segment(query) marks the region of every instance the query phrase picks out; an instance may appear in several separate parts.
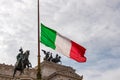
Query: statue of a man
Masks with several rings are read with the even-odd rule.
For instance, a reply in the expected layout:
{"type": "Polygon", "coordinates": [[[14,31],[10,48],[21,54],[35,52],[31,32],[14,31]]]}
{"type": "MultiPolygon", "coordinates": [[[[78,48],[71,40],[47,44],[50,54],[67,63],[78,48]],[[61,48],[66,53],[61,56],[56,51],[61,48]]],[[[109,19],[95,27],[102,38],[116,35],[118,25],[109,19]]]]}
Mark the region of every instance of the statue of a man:
{"type": "Polygon", "coordinates": [[[21,47],[19,50],[20,53],[17,55],[17,62],[19,62],[22,58],[23,60],[24,54],[23,53],[23,49],[21,47]]]}

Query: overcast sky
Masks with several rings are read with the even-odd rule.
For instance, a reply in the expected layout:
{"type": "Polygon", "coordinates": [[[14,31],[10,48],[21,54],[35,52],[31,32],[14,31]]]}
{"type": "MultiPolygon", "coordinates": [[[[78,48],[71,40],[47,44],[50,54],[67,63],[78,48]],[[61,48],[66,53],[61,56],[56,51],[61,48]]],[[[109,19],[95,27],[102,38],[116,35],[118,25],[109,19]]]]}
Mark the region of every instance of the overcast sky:
{"type": "MultiPolygon", "coordinates": [[[[119,65],[120,59],[120,0],[40,0],[40,16],[41,22],[50,28],[54,29],[62,35],[78,43],[83,46],[87,49],[85,56],[87,57],[87,62],[85,63],[79,63],[75,61],[61,55],[62,59],[63,65],[70,66],[76,69],[77,73],[84,76],[84,80],[119,80],[120,78],[120,63],[119,65]]],[[[30,50],[30,60],[34,67],[35,66],[37,65],[37,0],[0,0],[0,63],[3,63],[10,64],[14,65],[16,61],[16,56],[19,52],[19,48],[22,46],[24,50],[30,50]]],[[[43,45],[41,45],[41,48],[54,53],[58,53],[51,49],[46,47],[43,45]]],[[[41,59],[44,56],[42,52],[41,53],[41,59]]]]}

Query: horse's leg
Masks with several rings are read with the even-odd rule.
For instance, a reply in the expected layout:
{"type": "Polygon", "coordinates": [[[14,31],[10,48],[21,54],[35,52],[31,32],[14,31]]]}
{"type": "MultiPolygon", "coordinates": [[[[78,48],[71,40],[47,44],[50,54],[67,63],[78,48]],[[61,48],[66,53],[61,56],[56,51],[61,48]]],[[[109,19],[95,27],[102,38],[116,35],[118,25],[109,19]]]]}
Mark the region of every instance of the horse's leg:
{"type": "Polygon", "coordinates": [[[22,69],[26,68],[26,65],[24,64],[22,69]]]}
{"type": "Polygon", "coordinates": [[[23,74],[22,73],[22,70],[20,70],[20,74],[19,75],[23,74]]]}
{"type": "Polygon", "coordinates": [[[24,68],[22,71],[23,75],[24,73],[24,68]]]}
{"type": "Polygon", "coordinates": [[[27,65],[27,69],[29,69],[30,65],[29,67],[29,62],[27,65]]]}
{"type": "Polygon", "coordinates": [[[20,71],[20,74],[18,75],[22,75],[22,72],[24,75],[24,64],[20,71]]]}
{"type": "Polygon", "coordinates": [[[21,70],[19,75],[22,75],[23,72],[24,75],[24,70],[21,70]]]}
{"type": "Polygon", "coordinates": [[[14,78],[16,73],[16,69],[14,69],[13,78],[14,78]]]}
{"type": "Polygon", "coordinates": [[[19,75],[22,75],[22,71],[21,70],[19,75]]]}

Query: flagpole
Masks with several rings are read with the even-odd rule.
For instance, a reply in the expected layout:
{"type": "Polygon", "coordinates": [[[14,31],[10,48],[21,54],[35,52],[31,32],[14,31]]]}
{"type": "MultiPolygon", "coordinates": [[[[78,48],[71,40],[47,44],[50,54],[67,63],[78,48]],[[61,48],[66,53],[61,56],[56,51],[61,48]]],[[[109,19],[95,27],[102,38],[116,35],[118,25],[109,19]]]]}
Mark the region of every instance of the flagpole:
{"type": "Polygon", "coordinates": [[[41,80],[41,70],[40,57],[40,22],[39,9],[39,0],[38,1],[38,63],[37,76],[37,80],[41,80]]]}

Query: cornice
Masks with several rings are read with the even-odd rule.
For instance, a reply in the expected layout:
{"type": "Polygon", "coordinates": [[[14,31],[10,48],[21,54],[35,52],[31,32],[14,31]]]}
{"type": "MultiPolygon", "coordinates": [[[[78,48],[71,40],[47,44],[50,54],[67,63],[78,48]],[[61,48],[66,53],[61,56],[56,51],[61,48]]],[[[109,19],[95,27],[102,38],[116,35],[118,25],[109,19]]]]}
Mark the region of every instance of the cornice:
{"type": "Polygon", "coordinates": [[[50,77],[49,75],[47,79],[49,80],[50,79],[56,76],[63,76],[67,77],[78,80],[82,80],[83,76],[79,76],[78,74],[74,73],[67,71],[69,72],[63,71],[58,71],[60,72],[56,72],[50,75],[50,77]]]}
{"type": "Polygon", "coordinates": [[[61,71],[61,70],[68,71],[75,72],[75,68],[74,70],[73,68],[69,66],[65,66],[61,64],[57,64],[52,62],[44,61],[41,63],[41,68],[45,67],[45,66],[57,69],[61,71]]]}

